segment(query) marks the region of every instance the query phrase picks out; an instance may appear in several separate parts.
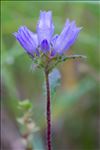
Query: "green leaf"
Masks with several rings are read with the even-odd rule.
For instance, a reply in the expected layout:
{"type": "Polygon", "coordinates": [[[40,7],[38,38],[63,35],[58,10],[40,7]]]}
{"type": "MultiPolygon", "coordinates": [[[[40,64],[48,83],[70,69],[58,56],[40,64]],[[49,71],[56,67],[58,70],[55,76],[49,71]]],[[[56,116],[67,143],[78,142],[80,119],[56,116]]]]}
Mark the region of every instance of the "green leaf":
{"type": "Polygon", "coordinates": [[[32,109],[32,105],[30,101],[26,99],[27,100],[21,101],[19,101],[19,107],[17,108],[22,109],[25,111],[31,110],[32,109]]]}
{"type": "Polygon", "coordinates": [[[54,95],[56,91],[56,89],[60,84],[61,77],[60,73],[58,69],[53,69],[53,70],[49,75],[50,88],[51,92],[51,97],[54,96],[54,95]]]}
{"type": "Polygon", "coordinates": [[[65,60],[72,59],[86,59],[87,57],[83,55],[71,55],[67,56],[63,55],[59,57],[58,58],[58,62],[67,61],[65,60]]]}

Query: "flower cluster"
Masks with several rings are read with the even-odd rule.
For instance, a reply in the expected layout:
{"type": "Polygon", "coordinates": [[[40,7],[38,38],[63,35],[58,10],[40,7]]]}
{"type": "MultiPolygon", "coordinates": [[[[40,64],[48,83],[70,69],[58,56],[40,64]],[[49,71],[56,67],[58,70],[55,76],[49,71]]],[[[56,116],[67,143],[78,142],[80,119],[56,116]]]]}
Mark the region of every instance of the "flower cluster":
{"type": "Polygon", "coordinates": [[[43,56],[43,59],[45,55],[47,57],[50,59],[56,58],[57,56],[61,56],[63,55],[65,51],[67,51],[70,47],[75,41],[81,29],[81,27],[77,27],[75,21],[72,21],[72,22],[68,19],[67,19],[64,27],[60,35],[53,35],[54,33],[54,25],[52,19],[52,13],[51,11],[45,12],[47,11],[42,11],[41,10],[40,15],[37,25],[37,33],[34,33],[29,30],[26,26],[21,26],[18,30],[18,32],[15,32],[14,35],[18,41],[25,50],[31,57],[35,59],[35,58],[39,58],[43,56]]]}
{"type": "Polygon", "coordinates": [[[62,54],[67,50],[70,48],[70,47],[75,41],[77,37],[79,32],[80,32],[81,28],[77,27],[76,26],[75,21],[70,22],[70,21],[71,20],[67,19],[64,27],[60,35],[54,35],[53,37],[54,29],[54,25],[52,19],[52,13],[51,11],[45,12],[47,11],[41,11],[39,20],[37,24],[37,34],[32,32],[25,26],[21,26],[18,30],[19,31],[14,33],[14,34],[16,38],[24,49],[25,49],[25,51],[33,57],[36,56],[34,55],[40,56],[41,52],[45,54],[49,54],[49,56],[56,56],[58,54],[62,54]]]}

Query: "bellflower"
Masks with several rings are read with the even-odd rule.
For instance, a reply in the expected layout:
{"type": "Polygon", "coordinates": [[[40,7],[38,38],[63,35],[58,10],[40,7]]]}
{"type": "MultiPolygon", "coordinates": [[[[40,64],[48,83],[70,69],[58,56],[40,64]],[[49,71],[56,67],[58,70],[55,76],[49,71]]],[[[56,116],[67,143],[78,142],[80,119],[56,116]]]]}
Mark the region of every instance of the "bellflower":
{"type": "Polygon", "coordinates": [[[18,41],[28,54],[32,56],[33,58],[36,56],[40,56],[40,54],[44,54],[48,56],[50,57],[48,58],[56,57],[57,55],[61,55],[71,47],[69,46],[72,46],[76,40],[81,29],[80,27],[77,27],[75,21],[71,21],[68,19],[67,19],[64,27],[62,31],[59,35],[53,35],[54,33],[54,25],[52,19],[52,13],[51,11],[45,12],[47,11],[42,11],[41,10],[40,15],[37,25],[37,33],[34,33],[31,31],[25,26],[21,26],[18,30],[18,32],[15,32],[14,35],[18,41]]]}
{"type": "Polygon", "coordinates": [[[42,11],[41,10],[40,15],[37,25],[36,33],[34,33],[31,31],[25,26],[21,26],[18,30],[18,31],[14,33],[14,37],[15,36],[17,40],[25,50],[27,54],[28,54],[31,56],[36,67],[41,68],[42,68],[45,74],[46,87],[47,99],[47,105],[46,109],[47,113],[46,120],[47,118],[47,148],[48,150],[52,150],[51,135],[51,110],[50,108],[51,104],[51,100],[52,90],[54,93],[56,86],[59,84],[57,83],[60,78],[58,70],[54,71],[53,70],[60,62],[65,61],[68,59],[78,58],[82,58],[84,56],[78,55],[65,56],[64,53],[73,45],[76,40],[81,29],[80,27],[77,27],[75,21],[70,21],[68,18],[66,21],[64,27],[62,31],[59,35],[57,34],[54,35],[54,25],[52,19],[52,13],[51,11],[45,12],[47,11],[42,11]],[[51,70],[52,72],[50,76],[50,74],[51,70]],[[52,79],[54,80],[52,83],[52,79]]]}

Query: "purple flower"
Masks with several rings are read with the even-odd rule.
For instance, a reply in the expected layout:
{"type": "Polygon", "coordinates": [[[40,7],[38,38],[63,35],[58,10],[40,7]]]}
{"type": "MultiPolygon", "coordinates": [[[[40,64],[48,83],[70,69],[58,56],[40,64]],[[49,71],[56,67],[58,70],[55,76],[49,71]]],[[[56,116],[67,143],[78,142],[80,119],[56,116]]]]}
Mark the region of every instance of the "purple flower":
{"type": "Polygon", "coordinates": [[[54,27],[52,19],[52,13],[51,11],[45,12],[47,11],[41,11],[39,20],[37,24],[37,34],[32,32],[25,26],[21,26],[18,30],[18,32],[15,32],[14,35],[18,41],[28,54],[32,56],[33,58],[35,55],[39,56],[41,52],[42,53],[48,55],[48,53],[50,57],[53,57],[57,55],[62,55],[65,51],[69,49],[70,47],[75,41],[77,37],[79,32],[80,32],[81,28],[77,27],[75,23],[75,21],[71,21],[67,19],[64,27],[60,35],[55,35],[53,36],[54,31],[54,27]]]}

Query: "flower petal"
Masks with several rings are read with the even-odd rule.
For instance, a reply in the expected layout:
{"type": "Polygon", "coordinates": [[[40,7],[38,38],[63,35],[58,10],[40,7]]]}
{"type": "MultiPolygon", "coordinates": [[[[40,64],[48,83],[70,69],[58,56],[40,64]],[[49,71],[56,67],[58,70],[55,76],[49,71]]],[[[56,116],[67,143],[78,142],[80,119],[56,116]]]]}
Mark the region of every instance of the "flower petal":
{"type": "Polygon", "coordinates": [[[35,52],[38,56],[38,53],[36,49],[38,44],[37,35],[30,31],[27,27],[23,26],[21,26],[18,30],[18,32],[15,32],[14,35],[21,45],[26,51],[28,53],[33,56],[34,56],[34,54],[35,52]]]}
{"type": "Polygon", "coordinates": [[[73,31],[73,35],[72,33],[71,37],[66,45],[65,50],[61,51],[64,52],[66,50],[68,50],[70,46],[74,43],[77,38],[79,33],[82,28],[77,28],[73,31]]]}
{"type": "Polygon", "coordinates": [[[65,24],[65,26],[63,30],[59,36],[58,40],[57,38],[54,48],[56,52],[57,51],[60,55],[61,54],[64,52],[66,52],[64,51],[69,49],[69,48],[75,41],[81,28],[77,28],[75,22],[75,21],[70,22],[68,19],[65,24]]]}
{"type": "Polygon", "coordinates": [[[51,41],[51,43],[54,47],[56,41],[59,36],[57,33],[56,35],[54,35],[51,41]]]}
{"type": "Polygon", "coordinates": [[[45,38],[41,43],[41,49],[43,53],[47,53],[50,48],[50,47],[47,40],[45,38]]]}
{"type": "Polygon", "coordinates": [[[56,36],[55,34],[51,41],[51,56],[55,56],[56,54],[56,50],[53,48],[55,44],[57,39],[59,36],[57,33],[56,36]]]}
{"type": "Polygon", "coordinates": [[[37,30],[39,43],[41,46],[41,42],[46,39],[49,44],[50,44],[50,43],[52,36],[52,35],[54,31],[54,26],[52,20],[52,12],[51,11],[45,12],[47,11],[42,11],[40,12],[40,16],[37,26],[37,30]]]}

